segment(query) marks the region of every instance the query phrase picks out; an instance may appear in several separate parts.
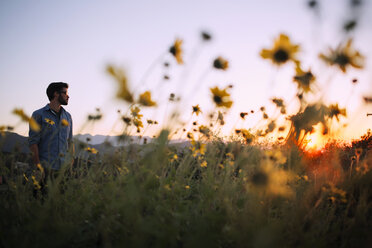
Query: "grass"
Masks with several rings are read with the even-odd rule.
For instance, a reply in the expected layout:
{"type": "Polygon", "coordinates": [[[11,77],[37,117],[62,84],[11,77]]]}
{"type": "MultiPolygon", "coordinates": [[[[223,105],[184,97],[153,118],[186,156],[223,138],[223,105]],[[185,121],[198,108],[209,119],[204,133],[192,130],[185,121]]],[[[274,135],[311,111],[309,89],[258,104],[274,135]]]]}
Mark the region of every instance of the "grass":
{"type": "MultiPolygon", "coordinates": [[[[110,155],[95,155],[89,169],[86,163],[81,162],[73,168],[67,168],[54,180],[47,180],[47,194],[37,189],[30,178],[27,182],[22,174],[17,173],[11,168],[5,176],[9,189],[1,193],[0,218],[2,247],[46,246],[93,247],[286,247],[366,247],[371,241],[368,237],[372,227],[372,171],[358,169],[370,163],[369,148],[365,147],[356,167],[350,176],[347,164],[340,165],[339,178],[329,181],[316,180],[307,169],[327,153],[306,155],[296,147],[284,146],[273,148],[286,158],[284,163],[279,164],[275,157],[267,158],[267,150],[259,146],[242,144],[238,142],[225,143],[218,140],[208,143],[204,158],[207,162],[207,167],[202,167],[198,157],[194,157],[190,148],[181,148],[168,144],[167,132],[163,132],[157,140],[149,144],[137,147],[135,159],[129,161],[129,149],[110,155]],[[275,187],[282,187],[291,194],[274,192],[270,185],[278,172],[285,172],[288,180],[276,183],[275,187]],[[275,164],[281,171],[259,171],[265,162],[275,164]],[[170,150],[180,155],[175,161],[169,159],[170,150]],[[256,175],[267,176],[268,180],[258,180],[256,175]]],[[[327,148],[338,157],[352,157],[353,146],[327,148]]],[[[4,167],[4,155],[0,166],[4,167]]],[[[363,144],[362,140],[352,145],[363,144]]],[[[371,141],[371,135],[366,140],[371,141]]]]}

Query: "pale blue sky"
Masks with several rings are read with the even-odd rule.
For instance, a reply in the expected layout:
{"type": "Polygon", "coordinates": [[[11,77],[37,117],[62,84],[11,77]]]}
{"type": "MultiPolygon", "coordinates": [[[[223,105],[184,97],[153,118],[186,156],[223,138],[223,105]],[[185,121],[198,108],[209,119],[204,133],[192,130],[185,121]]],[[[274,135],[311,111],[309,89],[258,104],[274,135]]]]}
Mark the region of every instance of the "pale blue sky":
{"type": "MultiPolygon", "coordinates": [[[[104,113],[104,119],[92,129],[86,128],[82,132],[108,134],[115,122],[117,109],[126,110],[127,105],[114,99],[116,83],[105,73],[105,64],[112,63],[121,66],[128,72],[132,89],[136,86],[152,63],[169,49],[175,38],[183,39],[185,65],[177,66],[171,56],[167,54],[162,57],[171,63],[168,74],[172,77],[169,82],[160,82],[164,69],[160,62],[151,72],[143,89],[152,89],[155,100],[161,103],[165,102],[170,92],[182,92],[184,97],[191,96],[182,105],[183,119],[188,121],[191,105],[199,103],[206,114],[213,109],[210,98],[209,86],[234,84],[232,96],[235,103],[225,128],[231,129],[236,123],[238,113],[267,105],[267,97],[278,96],[289,101],[295,92],[295,86],[291,81],[294,67],[289,65],[278,69],[258,56],[262,48],[271,46],[273,40],[281,32],[288,34],[294,43],[301,43],[302,49],[299,58],[319,76],[319,85],[325,85],[330,77],[333,81],[326,96],[327,103],[338,102],[343,108],[347,105],[352,121],[343,121],[352,124],[345,132],[345,136],[360,136],[372,123],[372,119],[365,118],[365,113],[372,109],[362,105],[361,95],[372,95],[372,75],[371,71],[372,43],[371,21],[372,6],[370,1],[366,1],[361,11],[360,25],[355,32],[355,45],[368,59],[364,71],[351,70],[347,75],[327,67],[318,60],[318,53],[326,51],[328,46],[336,46],[344,37],[341,31],[341,22],[352,17],[347,5],[348,1],[328,0],[321,1],[321,11],[319,17],[307,8],[306,1],[297,0],[235,1],[208,0],[200,1],[178,1],[172,0],[150,1],[98,1],[94,0],[72,1],[7,1],[1,0],[0,5],[0,117],[0,125],[15,125],[20,121],[10,113],[16,107],[21,107],[29,114],[48,103],[45,93],[46,86],[53,81],[64,81],[70,84],[70,102],[66,108],[73,116],[75,133],[79,132],[88,114],[94,112],[95,107],[100,107],[104,113]],[[230,69],[225,72],[208,69],[216,56],[223,56],[230,61],[230,69]],[[199,34],[202,29],[212,33],[213,39],[209,44],[201,44],[199,34]],[[358,77],[360,82],[353,91],[350,82],[353,77],[358,77]],[[200,82],[194,93],[189,92],[200,82]]],[[[144,110],[145,117],[161,120],[171,111],[162,103],[157,110],[144,110]]],[[[27,135],[27,125],[18,124],[15,131],[27,135]]],[[[247,128],[257,123],[258,117],[245,123],[247,128]]],[[[116,131],[121,130],[118,124],[116,131]]]]}

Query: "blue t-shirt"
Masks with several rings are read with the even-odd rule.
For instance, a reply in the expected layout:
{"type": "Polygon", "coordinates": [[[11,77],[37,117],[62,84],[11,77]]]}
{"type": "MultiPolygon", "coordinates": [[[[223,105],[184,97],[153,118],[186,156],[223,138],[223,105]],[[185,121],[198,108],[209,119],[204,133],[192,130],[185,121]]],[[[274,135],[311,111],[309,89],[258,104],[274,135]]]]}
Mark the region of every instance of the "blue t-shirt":
{"type": "Polygon", "coordinates": [[[33,112],[32,116],[42,129],[39,132],[29,129],[29,145],[38,144],[39,158],[41,163],[48,168],[59,170],[63,164],[68,154],[68,150],[72,142],[72,119],[70,114],[65,109],[61,107],[60,112],[56,114],[50,107],[48,103],[46,106],[33,112]]]}

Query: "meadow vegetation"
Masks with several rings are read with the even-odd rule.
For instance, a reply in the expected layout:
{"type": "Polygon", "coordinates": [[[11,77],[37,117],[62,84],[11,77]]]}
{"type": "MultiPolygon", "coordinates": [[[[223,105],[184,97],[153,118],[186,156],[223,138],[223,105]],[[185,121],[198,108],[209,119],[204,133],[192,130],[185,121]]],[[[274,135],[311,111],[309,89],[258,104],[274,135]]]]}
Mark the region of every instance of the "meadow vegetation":
{"type": "MultiPolygon", "coordinates": [[[[76,142],[77,154],[69,156],[60,172],[44,184],[41,179],[45,169],[40,165],[31,165],[30,169],[17,167],[17,161],[28,161],[17,150],[10,154],[0,153],[1,190],[0,195],[0,247],[256,247],[367,247],[371,245],[372,217],[372,134],[369,130],[364,136],[349,143],[331,141],[319,149],[310,149],[311,135],[316,131],[329,138],[343,131],[337,124],[348,112],[336,103],[326,105],[314,72],[302,65],[299,54],[301,48],[286,34],[280,32],[270,48],[263,48],[260,52],[261,57],[270,61],[276,67],[290,64],[293,68],[293,82],[298,89],[293,99],[299,107],[294,113],[288,113],[287,103],[281,98],[270,99],[277,111],[270,115],[265,107],[238,114],[242,120],[254,114],[263,116],[257,126],[233,128],[229,139],[220,138],[219,130],[226,122],[225,116],[234,103],[230,93],[234,89],[232,85],[210,87],[210,98],[215,107],[213,114],[205,113],[199,104],[188,106],[191,117],[187,124],[179,120],[177,113],[181,100],[173,93],[166,97],[169,104],[174,104],[176,110],[164,124],[152,119],[143,120],[142,108],[155,109],[161,105],[152,98],[152,91],[133,91],[124,69],[114,65],[107,65],[107,73],[118,85],[117,97],[128,105],[125,113],[117,112],[124,127],[120,136],[127,144],[101,152],[87,142],[76,142]],[[151,139],[145,137],[146,128],[159,124],[159,134],[151,139]],[[182,145],[172,142],[173,137],[181,137],[188,145],[182,145]],[[142,136],[141,144],[129,141],[132,135],[142,136]],[[208,116],[206,123],[199,123],[198,115],[208,116]]],[[[344,73],[351,69],[363,69],[364,57],[353,45],[353,38],[348,35],[345,41],[333,48],[319,54],[320,60],[344,73]]],[[[181,66],[184,62],[182,40],[177,38],[167,52],[174,64],[181,66]]],[[[216,57],[210,67],[214,70],[229,70],[229,61],[222,57],[216,57]]],[[[21,109],[13,112],[37,131],[39,126],[21,109]]],[[[103,115],[98,108],[95,114],[90,114],[86,120],[89,125],[99,121],[103,115]]],[[[206,31],[201,34],[201,42],[208,42],[214,37],[206,31]]],[[[357,18],[354,26],[344,24],[346,34],[356,26],[357,18]]],[[[5,130],[13,127],[1,126],[1,135],[8,135],[5,130]]],[[[317,1],[309,1],[309,8],[316,8],[317,1]]],[[[160,61],[166,68],[172,62],[160,61]]],[[[367,95],[364,100],[368,104],[371,100],[367,95]]]]}

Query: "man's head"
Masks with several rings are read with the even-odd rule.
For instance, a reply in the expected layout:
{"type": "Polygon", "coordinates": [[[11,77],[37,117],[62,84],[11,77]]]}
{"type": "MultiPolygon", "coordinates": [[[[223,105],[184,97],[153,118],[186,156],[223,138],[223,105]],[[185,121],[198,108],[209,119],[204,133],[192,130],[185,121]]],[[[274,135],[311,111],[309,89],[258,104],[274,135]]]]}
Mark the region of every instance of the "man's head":
{"type": "Polygon", "coordinates": [[[54,82],[50,84],[49,85],[46,91],[48,98],[51,101],[57,101],[62,105],[66,105],[68,104],[68,100],[69,98],[67,90],[68,88],[68,84],[63,82],[54,82]]]}

